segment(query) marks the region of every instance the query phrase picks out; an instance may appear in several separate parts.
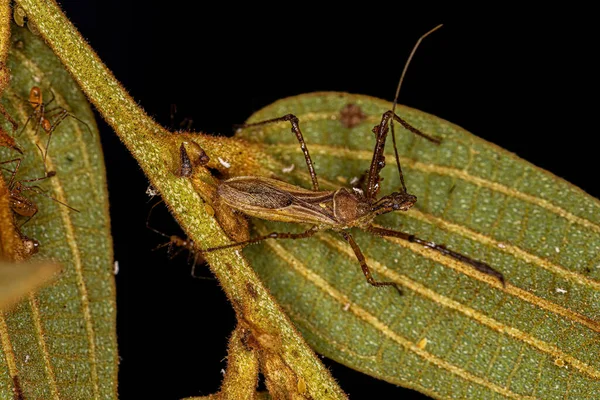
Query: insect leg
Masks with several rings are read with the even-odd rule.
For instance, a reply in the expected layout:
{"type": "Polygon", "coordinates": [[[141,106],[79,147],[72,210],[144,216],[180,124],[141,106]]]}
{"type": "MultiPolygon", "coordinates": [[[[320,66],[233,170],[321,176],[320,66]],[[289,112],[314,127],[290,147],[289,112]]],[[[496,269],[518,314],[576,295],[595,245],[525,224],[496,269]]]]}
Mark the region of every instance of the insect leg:
{"type": "Polygon", "coordinates": [[[11,172],[11,177],[7,186],[12,189],[15,182],[15,177],[18,170],[20,166],[22,159],[20,158],[16,158],[9,160],[0,162],[0,165],[5,164],[16,162],[16,166],[14,170],[10,170],[6,168],[1,168],[7,171],[11,172]]]}
{"type": "Polygon", "coordinates": [[[64,110],[60,113],[56,115],[58,115],[58,117],[50,127],[50,128],[47,132],[48,138],[44,153],[44,164],[46,164],[46,160],[48,152],[49,146],[52,136],[53,133],[57,126],[69,115],[67,111],[63,109],[64,110]]]}
{"type": "Polygon", "coordinates": [[[283,233],[273,232],[266,235],[257,237],[255,238],[226,245],[204,249],[196,250],[200,254],[229,248],[245,246],[249,244],[253,244],[269,239],[298,239],[307,238],[315,234],[318,230],[316,226],[313,227],[303,232],[299,233],[283,233]]]}
{"type": "Polygon", "coordinates": [[[18,128],[18,124],[10,115],[1,104],[0,107],[0,114],[2,114],[9,122],[12,126],[13,130],[13,132],[17,130],[18,128]]]}
{"type": "Polygon", "coordinates": [[[162,236],[170,239],[170,236],[165,234],[165,233],[159,231],[151,226],[150,225],[150,218],[152,214],[155,207],[164,202],[163,201],[162,199],[153,204],[148,214],[146,221],[146,227],[152,231],[162,236]]]}
{"type": "MultiPolygon", "coordinates": [[[[55,99],[55,95],[52,89],[50,89],[51,96],[52,96],[50,100],[45,103],[43,103],[43,106],[46,107],[52,103],[55,99]]],[[[41,98],[40,96],[40,100],[41,102],[41,98]]],[[[41,90],[40,93],[41,95],[41,90]]]]}
{"type": "MultiPolygon", "coordinates": [[[[373,130],[376,135],[376,141],[366,186],[367,192],[367,198],[371,199],[375,198],[379,189],[380,172],[385,165],[385,160],[384,153],[386,140],[389,129],[390,121],[394,120],[400,123],[404,128],[417,135],[438,144],[441,143],[440,139],[428,135],[414,127],[390,110],[383,114],[380,124],[376,126],[373,130]]],[[[395,136],[393,136],[396,159],[401,183],[403,191],[407,192],[397,150],[395,140],[395,136]]],[[[393,130],[393,123],[391,125],[393,130]]]]}
{"type": "Polygon", "coordinates": [[[84,125],[88,131],[90,135],[93,135],[93,132],[89,124],[84,121],[68,111],[62,107],[58,106],[50,110],[46,110],[46,114],[47,116],[50,112],[52,115],[55,110],[60,110],[59,114],[65,113],[66,114],[65,118],[68,117],[72,118],[76,120],[84,125]]]}
{"type": "Polygon", "coordinates": [[[375,287],[389,286],[393,287],[397,290],[400,295],[402,295],[402,292],[398,285],[394,282],[388,281],[375,281],[368,266],[365,258],[363,254],[358,245],[350,234],[342,231],[341,234],[344,239],[349,243],[353,250],[360,264],[363,273],[368,283],[375,287]]]}
{"type": "Polygon", "coordinates": [[[34,109],[34,110],[28,117],[23,127],[15,136],[18,137],[22,135],[22,134],[25,130],[27,126],[32,119],[37,113],[37,109],[34,109]]]}
{"type": "Polygon", "coordinates": [[[398,231],[370,226],[366,229],[370,232],[383,237],[393,237],[408,241],[409,242],[416,243],[436,251],[444,255],[448,256],[466,264],[481,272],[496,278],[505,286],[505,280],[503,274],[497,271],[487,264],[477,260],[472,259],[462,254],[449,249],[442,245],[437,244],[433,242],[424,240],[419,238],[414,235],[398,231]]]}
{"type": "Polygon", "coordinates": [[[292,131],[296,136],[300,144],[302,150],[304,154],[305,159],[312,181],[314,191],[319,191],[319,187],[317,178],[316,173],[314,169],[313,163],[311,158],[307,147],[304,141],[299,125],[299,120],[294,114],[288,114],[282,117],[271,119],[255,123],[240,125],[237,127],[242,128],[254,127],[284,121],[289,121],[292,126],[292,131]]]}
{"type": "MultiPolygon", "coordinates": [[[[44,196],[66,207],[75,212],[80,212],[80,211],[57,199],[45,193],[44,190],[36,186],[27,186],[23,185],[22,190],[24,191],[28,190],[33,191],[33,192],[44,196]]],[[[51,175],[44,177],[31,180],[23,181],[22,182],[45,179],[53,176],[55,175],[51,175]]]]}

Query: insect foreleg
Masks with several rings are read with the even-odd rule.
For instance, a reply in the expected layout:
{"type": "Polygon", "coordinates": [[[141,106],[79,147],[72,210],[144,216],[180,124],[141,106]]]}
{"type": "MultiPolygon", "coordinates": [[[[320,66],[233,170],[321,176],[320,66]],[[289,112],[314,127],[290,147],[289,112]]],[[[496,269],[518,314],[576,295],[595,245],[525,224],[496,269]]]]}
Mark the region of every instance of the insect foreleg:
{"type": "Polygon", "coordinates": [[[315,170],[314,169],[313,163],[299,126],[299,120],[294,114],[288,114],[282,117],[271,119],[255,123],[240,125],[239,124],[239,128],[245,128],[258,126],[280,122],[285,121],[289,121],[292,126],[292,131],[296,136],[300,144],[302,150],[304,154],[305,159],[312,181],[314,191],[319,191],[319,186],[315,170]]]}
{"type": "Polygon", "coordinates": [[[431,249],[469,265],[475,269],[481,272],[496,278],[505,286],[505,280],[502,273],[498,272],[486,263],[472,259],[460,253],[456,252],[436,243],[419,238],[414,235],[398,231],[370,226],[366,230],[377,235],[385,237],[393,237],[408,241],[408,242],[417,243],[423,246],[431,249]]]}
{"type": "Polygon", "coordinates": [[[394,287],[398,291],[399,295],[402,295],[402,292],[398,285],[394,282],[388,281],[376,281],[372,276],[370,269],[362,252],[357,244],[349,233],[345,232],[340,232],[343,238],[349,243],[353,250],[358,260],[361,267],[363,273],[368,283],[372,285],[377,287],[388,286],[394,287]]]}

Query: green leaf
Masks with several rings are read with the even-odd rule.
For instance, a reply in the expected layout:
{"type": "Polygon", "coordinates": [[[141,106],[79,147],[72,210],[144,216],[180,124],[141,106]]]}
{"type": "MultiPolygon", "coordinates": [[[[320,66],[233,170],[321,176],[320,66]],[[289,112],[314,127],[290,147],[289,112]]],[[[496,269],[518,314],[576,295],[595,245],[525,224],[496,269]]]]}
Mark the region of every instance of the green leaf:
{"type": "MultiPolygon", "coordinates": [[[[23,234],[40,241],[40,252],[34,259],[53,259],[63,266],[60,279],[51,286],[29,295],[12,312],[0,314],[0,398],[73,399],[116,398],[117,368],[117,351],[115,325],[115,292],[106,182],[102,151],[93,115],[85,98],[61,64],[41,40],[22,28],[13,28],[11,55],[8,63],[11,73],[11,85],[4,94],[2,103],[22,129],[33,108],[27,101],[31,87],[41,87],[45,102],[55,98],[46,108],[62,107],[84,122],[68,117],[54,130],[46,164],[49,170],[56,171],[56,176],[24,185],[39,185],[48,195],[78,210],[74,211],[43,195],[30,190],[22,193],[37,204],[39,212],[21,228],[23,234]]],[[[24,157],[10,149],[1,149],[1,161],[21,156],[23,161],[16,176],[17,180],[44,177],[44,166],[39,146],[44,150],[48,136],[42,129],[35,131],[35,121],[30,121],[23,133],[17,136],[18,146],[24,151],[24,157]]],[[[0,119],[6,131],[12,132],[11,126],[0,119]]],[[[8,169],[15,169],[15,163],[2,165],[8,169]]],[[[4,171],[5,180],[10,181],[10,172],[4,171]]],[[[18,225],[26,219],[18,217],[18,225]]]]}
{"type": "MultiPolygon", "coordinates": [[[[403,297],[390,288],[376,288],[367,284],[352,250],[335,231],[323,232],[310,239],[290,241],[271,240],[245,250],[252,264],[316,351],[360,371],[395,384],[410,387],[436,398],[598,398],[600,394],[600,271],[598,257],[600,246],[600,203],[576,187],[483,140],[446,121],[401,105],[396,112],[421,130],[442,139],[441,146],[431,143],[396,126],[402,164],[409,192],[419,197],[415,206],[407,212],[390,213],[376,219],[375,224],[413,234],[487,263],[505,275],[506,286],[466,265],[418,245],[394,239],[382,239],[357,230],[352,231],[377,280],[394,280],[404,289],[403,297]]],[[[318,93],[283,99],[252,115],[253,122],[293,113],[297,115],[323,190],[345,186],[368,170],[375,142],[371,128],[380,122],[382,113],[390,108],[390,103],[375,98],[339,93],[318,93]],[[367,118],[351,129],[343,126],[340,111],[349,104],[358,105],[367,118]]],[[[273,159],[261,160],[276,177],[310,188],[310,180],[300,148],[288,122],[241,131],[242,138],[261,143],[273,159]]],[[[387,194],[400,187],[391,146],[388,142],[381,194],[387,194]]],[[[254,220],[257,232],[301,230],[307,228],[254,220]]]]}

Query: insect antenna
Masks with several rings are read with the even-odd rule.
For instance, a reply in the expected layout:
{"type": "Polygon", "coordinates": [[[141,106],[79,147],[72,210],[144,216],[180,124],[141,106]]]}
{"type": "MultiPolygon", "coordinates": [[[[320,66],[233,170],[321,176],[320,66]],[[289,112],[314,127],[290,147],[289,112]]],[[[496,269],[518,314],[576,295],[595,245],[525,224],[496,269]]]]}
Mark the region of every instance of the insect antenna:
{"type": "MultiPolygon", "coordinates": [[[[422,40],[443,26],[443,24],[440,24],[429,31],[423,35],[418,39],[411,52],[406,62],[403,70],[396,90],[395,97],[393,102],[392,111],[393,115],[395,115],[395,111],[401,87],[409,65],[416,51],[422,40]]],[[[395,132],[394,125],[394,118],[391,118],[390,124],[395,155],[396,162],[403,191],[406,193],[407,191],[402,171],[398,152],[397,148],[395,132]]],[[[432,138],[426,137],[427,139],[432,140],[432,138]]],[[[416,132],[414,133],[421,134],[416,132]]],[[[434,142],[437,140],[433,140],[434,142]]]]}
{"type": "MultiPolygon", "coordinates": [[[[80,212],[79,210],[74,208],[63,202],[45,193],[44,189],[38,186],[22,186],[21,190],[29,190],[33,191],[33,192],[44,196],[62,205],[75,212],[80,212]]],[[[18,181],[21,182],[25,182],[44,179],[49,178],[55,175],[54,171],[51,171],[48,175],[44,177],[31,180],[18,181]]]]}

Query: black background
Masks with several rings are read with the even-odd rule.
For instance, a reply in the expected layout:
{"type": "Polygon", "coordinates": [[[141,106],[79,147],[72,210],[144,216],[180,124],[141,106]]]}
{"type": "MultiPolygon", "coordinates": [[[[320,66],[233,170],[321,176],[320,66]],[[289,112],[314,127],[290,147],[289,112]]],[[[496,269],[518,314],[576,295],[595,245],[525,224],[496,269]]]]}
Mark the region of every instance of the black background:
{"type": "MultiPolygon", "coordinates": [[[[210,133],[231,134],[233,124],[241,123],[253,112],[279,98],[313,91],[328,90],[366,94],[392,100],[399,75],[412,45],[420,35],[443,21],[446,27],[425,40],[410,68],[399,101],[448,120],[578,185],[597,198],[600,193],[595,179],[597,152],[595,125],[598,63],[592,59],[598,52],[593,27],[580,19],[589,9],[570,16],[563,10],[544,10],[544,15],[521,16],[519,10],[511,10],[505,17],[494,11],[468,10],[470,18],[459,20],[431,15],[433,8],[425,12],[385,8],[366,3],[329,9],[306,5],[243,9],[229,3],[196,5],[180,0],[159,3],[73,0],[61,2],[68,15],[109,68],[150,115],[167,127],[170,123],[170,104],[178,105],[177,121],[191,117],[194,129],[210,133]]],[[[146,194],[147,180],[112,130],[99,118],[107,169],[115,254],[121,268],[117,277],[118,303],[118,332],[120,357],[119,390],[122,399],[141,398],[175,399],[195,395],[207,395],[218,390],[225,361],[227,339],[236,319],[216,281],[191,279],[184,255],[170,261],[163,251],[151,251],[164,240],[144,227],[150,204],[146,194]]],[[[420,396],[415,393],[369,377],[324,359],[343,389],[354,399],[420,396]]],[[[155,214],[154,225],[170,235],[178,230],[163,207],[155,214]]]]}

